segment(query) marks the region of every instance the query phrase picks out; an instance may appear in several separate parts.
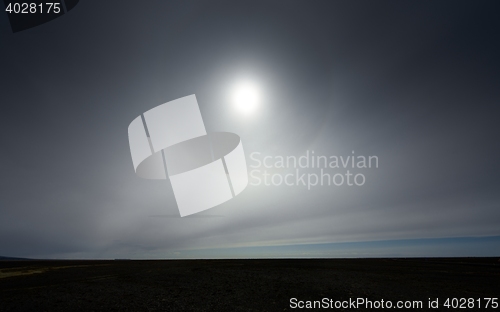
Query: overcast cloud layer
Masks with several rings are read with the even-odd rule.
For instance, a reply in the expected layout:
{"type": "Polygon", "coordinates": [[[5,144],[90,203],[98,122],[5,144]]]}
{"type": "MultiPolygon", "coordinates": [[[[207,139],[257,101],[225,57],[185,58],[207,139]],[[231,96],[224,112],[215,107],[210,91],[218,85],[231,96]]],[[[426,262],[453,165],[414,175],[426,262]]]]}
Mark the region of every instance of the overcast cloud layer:
{"type": "MultiPolygon", "coordinates": [[[[1,134],[0,255],[35,257],[123,258],[176,257],[182,250],[364,241],[500,235],[500,125],[498,121],[500,98],[500,31],[499,8],[494,2],[448,1],[389,2],[357,1],[199,1],[115,1],[83,1],[68,14],[41,26],[12,34],[5,14],[0,14],[0,128],[1,134]],[[360,170],[367,178],[364,186],[325,186],[308,189],[303,186],[249,186],[239,196],[219,206],[194,216],[180,219],[170,182],[139,179],[133,171],[126,127],[136,117],[154,106],[195,93],[208,131],[229,131],[241,136],[249,167],[254,164],[249,154],[302,156],[313,149],[316,155],[377,155],[379,167],[360,170]],[[260,86],[263,101],[254,115],[239,115],[228,98],[233,85],[243,79],[251,79],[260,86]]],[[[295,169],[272,169],[268,171],[285,174],[295,169]]],[[[318,169],[304,169],[303,173],[314,173],[318,169]]],[[[211,255],[200,250],[198,256],[211,255]]]]}

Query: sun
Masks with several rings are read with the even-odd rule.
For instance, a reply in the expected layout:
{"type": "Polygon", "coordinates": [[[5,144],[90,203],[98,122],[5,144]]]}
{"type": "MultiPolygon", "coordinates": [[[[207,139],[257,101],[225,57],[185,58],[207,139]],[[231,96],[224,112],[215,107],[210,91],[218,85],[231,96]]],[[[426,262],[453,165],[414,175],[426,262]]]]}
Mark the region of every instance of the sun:
{"type": "Polygon", "coordinates": [[[260,95],[259,90],[255,83],[244,81],[246,82],[241,82],[236,85],[235,86],[232,92],[232,101],[239,112],[246,114],[250,114],[254,112],[257,108],[260,100],[260,95]]]}

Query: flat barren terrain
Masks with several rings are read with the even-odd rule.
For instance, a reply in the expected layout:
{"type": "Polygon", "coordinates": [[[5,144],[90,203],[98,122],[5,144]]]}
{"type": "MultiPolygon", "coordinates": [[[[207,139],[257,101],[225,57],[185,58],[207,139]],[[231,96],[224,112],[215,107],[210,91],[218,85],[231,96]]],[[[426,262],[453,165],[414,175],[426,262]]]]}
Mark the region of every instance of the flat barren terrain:
{"type": "Polygon", "coordinates": [[[431,311],[500,311],[500,306],[493,310],[494,302],[486,298],[500,298],[500,261],[492,258],[428,259],[278,259],[256,260],[186,260],[130,261],[126,260],[106,261],[0,261],[0,311],[289,311],[315,304],[331,310],[354,310],[352,302],[359,300],[372,301],[372,307],[363,304],[358,306],[358,310],[386,310],[388,300],[395,311],[398,302],[409,305],[421,300],[422,308],[413,306],[412,310],[431,311]],[[439,299],[437,308],[429,308],[429,297],[431,301],[439,299]],[[383,300],[385,308],[375,308],[383,300]],[[465,308],[458,308],[464,301],[459,298],[465,298],[465,308]],[[449,297],[450,308],[443,306],[449,297]],[[485,307],[489,300],[489,308],[485,307]]]}

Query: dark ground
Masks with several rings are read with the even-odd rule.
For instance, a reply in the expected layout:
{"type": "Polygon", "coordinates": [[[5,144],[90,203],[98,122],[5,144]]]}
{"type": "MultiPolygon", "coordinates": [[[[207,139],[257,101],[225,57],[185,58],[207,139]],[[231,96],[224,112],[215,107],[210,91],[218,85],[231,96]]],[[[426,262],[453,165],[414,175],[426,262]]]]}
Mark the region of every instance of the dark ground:
{"type": "MultiPolygon", "coordinates": [[[[320,300],[325,297],[336,300],[347,300],[362,297],[373,301],[390,300],[394,304],[399,300],[423,300],[424,308],[419,311],[427,311],[428,298],[440,298],[440,307],[431,311],[453,311],[442,306],[446,298],[473,298],[500,297],[500,263],[498,259],[481,258],[441,259],[286,259],[264,260],[177,260],[155,261],[0,261],[0,311],[239,311],[282,311],[299,310],[290,308],[290,298],[301,300],[320,300]]],[[[500,306],[496,309],[484,309],[484,299],[482,309],[459,309],[469,311],[500,311],[500,306]]]]}

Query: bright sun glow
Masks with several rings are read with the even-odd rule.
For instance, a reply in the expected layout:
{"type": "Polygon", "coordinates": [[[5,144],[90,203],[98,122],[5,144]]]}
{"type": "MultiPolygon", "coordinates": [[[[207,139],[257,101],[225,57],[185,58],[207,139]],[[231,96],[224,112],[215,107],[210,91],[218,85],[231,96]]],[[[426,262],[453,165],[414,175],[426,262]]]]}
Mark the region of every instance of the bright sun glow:
{"type": "Polygon", "coordinates": [[[254,112],[257,107],[259,103],[259,91],[255,84],[249,82],[245,82],[237,85],[235,87],[232,94],[232,100],[238,110],[243,113],[248,114],[254,112]]]}

